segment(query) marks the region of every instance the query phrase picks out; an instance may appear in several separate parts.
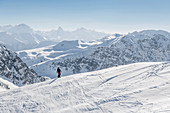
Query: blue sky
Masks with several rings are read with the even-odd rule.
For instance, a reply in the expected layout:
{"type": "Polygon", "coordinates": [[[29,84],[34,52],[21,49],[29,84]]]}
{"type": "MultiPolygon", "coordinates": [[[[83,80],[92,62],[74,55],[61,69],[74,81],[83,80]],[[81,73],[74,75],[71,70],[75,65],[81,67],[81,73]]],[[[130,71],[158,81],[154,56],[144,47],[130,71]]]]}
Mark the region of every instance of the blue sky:
{"type": "Polygon", "coordinates": [[[147,29],[160,29],[170,31],[170,0],[0,0],[0,26],[9,24],[14,25],[24,23],[30,26],[35,29],[40,30],[44,30],[57,29],[60,25],[64,29],[69,30],[73,30],[82,27],[89,29],[94,29],[98,31],[102,31],[112,33],[125,33],[147,29]]]}

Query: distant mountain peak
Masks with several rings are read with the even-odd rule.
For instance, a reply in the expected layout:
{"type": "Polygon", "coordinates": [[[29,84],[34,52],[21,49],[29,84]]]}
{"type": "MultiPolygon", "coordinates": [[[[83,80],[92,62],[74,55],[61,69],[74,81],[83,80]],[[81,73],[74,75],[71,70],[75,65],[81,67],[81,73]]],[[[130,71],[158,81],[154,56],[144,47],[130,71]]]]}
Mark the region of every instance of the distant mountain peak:
{"type": "Polygon", "coordinates": [[[19,24],[15,26],[22,27],[29,27],[30,28],[28,25],[24,24],[19,24]]]}
{"type": "Polygon", "coordinates": [[[148,30],[144,30],[137,32],[139,31],[132,32],[134,33],[129,33],[129,35],[133,35],[140,34],[145,35],[152,36],[156,34],[162,34],[160,35],[170,36],[170,33],[166,31],[162,30],[155,30],[152,29],[148,30]]]}
{"type": "Polygon", "coordinates": [[[79,28],[79,30],[88,30],[83,27],[80,27],[82,28],[79,28]]]}
{"type": "Polygon", "coordinates": [[[57,30],[59,32],[63,32],[64,31],[60,25],[57,30]]]}
{"type": "Polygon", "coordinates": [[[79,28],[75,31],[84,31],[82,32],[86,31],[90,31],[88,30],[83,27],[79,28]]]}
{"type": "Polygon", "coordinates": [[[166,36],[170,36],[170,33],[166,31],[160,30],[144,30],[138,33],[150,35],[161,34],[166,36]]]}
{"type": "Polygon", "coordinates": [[[9,28],[9,32],[14,33],[33,33],[32,27],[31,29],[28,25],[24,24],[18,24],[20,25],[15,25],[13,28],[12,26],[10,30],[9,28]]]}

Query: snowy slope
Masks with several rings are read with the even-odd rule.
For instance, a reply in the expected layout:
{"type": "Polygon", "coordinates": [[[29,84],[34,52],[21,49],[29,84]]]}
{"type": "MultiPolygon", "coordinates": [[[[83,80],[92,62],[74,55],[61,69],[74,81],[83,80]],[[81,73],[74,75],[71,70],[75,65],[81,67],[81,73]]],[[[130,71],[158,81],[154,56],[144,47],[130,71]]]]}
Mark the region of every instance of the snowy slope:
{"type": "Polygon", "coordinates": [[[0,91],[6,91],[6,90],[18,88],[19,87],[15,85],[11,82],[12,81],[8,79],[2,76],[1,75],[0,82],[0,91]]]}
{"type": "Polygon", "coordinates": [[[153,61],[148,63],[138,63],[115,67],[97,71],[79,74],[74,75],[65,77],[55,80],[51,80],[44,82],[18,88],[12,90],[6,91],[0,93],[0,111],[4,113],[10,113],[8,112],[19,113],[25,112],[44,113],[93,113],[91,112],[100,113],[158,113],[162,112],[165,113],[169,113],[170,109],[170,100],[169,96],[170,92],[170,70],[170,62],[165,62],[161,63],[161,62],[154,63],[153,61]]]}

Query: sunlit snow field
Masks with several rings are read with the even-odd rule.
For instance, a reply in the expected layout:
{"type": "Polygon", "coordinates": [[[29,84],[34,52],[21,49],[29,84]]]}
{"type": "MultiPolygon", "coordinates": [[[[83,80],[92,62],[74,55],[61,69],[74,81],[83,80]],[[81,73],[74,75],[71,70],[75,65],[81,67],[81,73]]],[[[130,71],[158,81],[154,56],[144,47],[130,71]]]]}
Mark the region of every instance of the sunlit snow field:
{"type": "Polygon", "coordinates": [[[148,113],[152,112],[156,113],[161,112],[170,112],[170,105],[168,104],[170,101],[170,62],[151,62],[143,63],[138,63],[127,65],[110,68],[98,71],[91,72],[73,75],[65,77],[60,78],[55,80],[51,79],[45,82],[35,84],[12,89],[11,90],[1,91],[0,96],[0,111],[4,113],[10,113],[8,112],[17,113],[27,112],[44,113],[76,113],[92,112],[99,113],[131,113],[148,113]]]}

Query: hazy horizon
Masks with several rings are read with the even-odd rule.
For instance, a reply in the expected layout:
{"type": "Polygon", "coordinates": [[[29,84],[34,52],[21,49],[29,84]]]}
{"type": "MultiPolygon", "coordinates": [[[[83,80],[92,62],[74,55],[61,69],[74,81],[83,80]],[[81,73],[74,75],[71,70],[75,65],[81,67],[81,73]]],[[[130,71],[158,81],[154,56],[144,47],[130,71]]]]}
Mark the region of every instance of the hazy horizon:
{"type": "Polygon", "coordinates": [[[89,29],[84,27],[82,27],[71,29],[66,29],[61,26],[55,27],[57,28],[46,29],[48,30],[40,29],[36,29],[29,25],[24,23],[19,23],[21,24],[16,24],[14,25],[10,24],[6,25],[8,24],[4,25],[0,25],[0,27],[10,26],[14,26],[12,27],[19,25],[24,24],[28,26],[35,31],[45,32],[49,32],[54,30],[57,31],[59,27],[60,27],[65,31],[71,32],[74,31],[78,30],[83,28],[87,30],[98,32],[109,34],[118,34],[116,33],[121,34],[125,34],[132,33],[137,31],[138,32],[145,30],[161,30],[165,31],[170,32],[170,31],[169,31],[162,29],[142,29],[131,31],[127,31],[126,33],[114,32],[107,32],[94,29],[90,29],[89,27],[89,29]]]}
{"type": "Polygon", "coordinates": [[[44,0],[0,0],[0,15],[1,17],[0,26],[7,25],[15,25],[23,23],[29,26],[35,30],[46,31],[53,30],[51,29],[56,29],[60,26],[65,30],[74,30],[82,27],[84,28],[93,30],[101,32],[112,33],[121,33],[126,34],[130,32],[137,31],[145,30],[149,29],[170,31],[170,9],[169,4],[170,6],[170,0],[103,0],[88,0],[84,1],[76,0],[52,0],[48,1],[44,0]]]}

